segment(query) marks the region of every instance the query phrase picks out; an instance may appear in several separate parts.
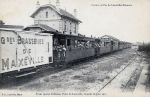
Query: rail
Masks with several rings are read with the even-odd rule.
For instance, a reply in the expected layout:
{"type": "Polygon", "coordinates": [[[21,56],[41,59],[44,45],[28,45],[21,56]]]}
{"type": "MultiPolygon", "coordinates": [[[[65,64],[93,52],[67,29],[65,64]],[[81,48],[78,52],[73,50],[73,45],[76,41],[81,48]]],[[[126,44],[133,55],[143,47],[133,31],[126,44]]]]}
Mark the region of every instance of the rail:
{"type": "Polygon", "coordinates": [[[129,64],[127,65],[126,66],[126,67],[122,69],[119,73],[116,74],[118,75],[116,75],[109,81],[97,92],[103,91],[102,90],[110,83],[120,74],[129,66],[131,65],[131,63],[137,58],[135,58],[131,60],[133,61],[129,64]]]}

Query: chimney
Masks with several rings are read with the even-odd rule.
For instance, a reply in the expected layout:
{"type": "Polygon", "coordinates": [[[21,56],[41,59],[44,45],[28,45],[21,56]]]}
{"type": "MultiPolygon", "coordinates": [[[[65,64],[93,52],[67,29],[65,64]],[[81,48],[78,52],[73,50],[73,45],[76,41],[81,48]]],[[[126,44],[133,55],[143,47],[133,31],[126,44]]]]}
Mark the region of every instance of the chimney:
{"type": "Polygon", "coordinates": [[[77,17],[77,11],[78,10],[74,9],[74,16],[77,17]]]}
{"type": "Polygon", "coordinates": [[[56,0],[56,8],[59,12],[60,4],[59,0],[56,0]]]}
{"type": "Polygon", "coordinates": [[[40,5],[39,1],[37,1],[36,8],[37,10],[40,6],[40,5]]]}

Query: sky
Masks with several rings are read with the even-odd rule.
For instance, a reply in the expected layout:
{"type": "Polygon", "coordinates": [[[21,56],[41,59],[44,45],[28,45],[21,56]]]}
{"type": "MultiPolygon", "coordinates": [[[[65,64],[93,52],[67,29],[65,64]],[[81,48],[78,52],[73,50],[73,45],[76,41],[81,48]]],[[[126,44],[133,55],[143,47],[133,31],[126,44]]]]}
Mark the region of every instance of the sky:
{"type": "MultiPolygon", "coordinates": [[[[92,36],[96,37],[100,37],[104,35],[111,35],[119,39],[120,40],[130,42],[150,42],[150,0],[59,0],[60,2],[60,6],[62,9],[66,9],[69,13],[73,14],[73,10],[77,8],[77,18],[83,22],[79,25],[79,33],[80,33],[89,37],[92,35],[92,36]],[[121,4],[132,5],[130,6],[108,6],[109,3],[109,5],[114,4],[121,4]],[[92,6],[94,5],[100,5],[98,6],[92,6]]],[[[34,22],[32,18],[30,17],[32,13],[36,10],[36,2],[39,1],[41,6],[42,5],[50,3],[48,2],[50,1],[54,6],[56,1],[57,0],[0,0],[0,20],[3,20],[4,23],[8,25],[24,25],[22,26],[32,25],[34,22]]]]}

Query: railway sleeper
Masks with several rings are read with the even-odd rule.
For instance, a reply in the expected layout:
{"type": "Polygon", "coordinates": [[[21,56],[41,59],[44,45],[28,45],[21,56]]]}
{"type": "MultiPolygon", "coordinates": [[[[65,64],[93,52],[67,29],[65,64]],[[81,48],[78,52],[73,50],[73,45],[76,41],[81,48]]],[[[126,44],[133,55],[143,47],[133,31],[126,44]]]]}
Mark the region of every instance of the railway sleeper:
{"type": "Polygon", "coordinates": [[[25,73],[20,75],[14,76],[17,78],[18,78],[31,75],[34,74],[36,74],[36,72],[28,72],[30,73],[25,73]]]}
{"type": "Polygon", "coordinates": [[[15,78],[18,78],[27,76],[31,75],[36,74],[36,68],[34,67],[29,67],[31,68],[22,69],[18,72],[17,73],[15,76],[15,78]]]}

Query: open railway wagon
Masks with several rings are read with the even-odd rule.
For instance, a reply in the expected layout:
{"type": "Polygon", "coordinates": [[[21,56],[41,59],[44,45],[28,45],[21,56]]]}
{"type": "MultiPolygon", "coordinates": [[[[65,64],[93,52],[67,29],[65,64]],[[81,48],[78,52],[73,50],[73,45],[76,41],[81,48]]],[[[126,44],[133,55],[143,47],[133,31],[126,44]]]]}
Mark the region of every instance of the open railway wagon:
{"type": "Polygon", "coordinates": [[[126,49],[127,47],[127,42],[124,42],[123,48],[126,49]]]}
{"type": "Polygon", "coordinates": [[[94,40],[95,42],[94,38],[92,38],[81,36],[67,35],[61,34],[57,34],[59,35],[54,35],[53,50],[54,60],[54,64],[57,65],[62,65],[62,66],[67,64],[68,63],[69,63],[81,60],[89,57],[93,57],[95,55],[94,40]]]}
{"type": "Polygon", "coordinates": [[[100,54],[106,53],[110,53],[118,50],[118,44],[119,40],[113,37],[108,35],[105,35],[100,38],[101,42],[101,47],[100,54]]]}
{"type": "Polygon", "coordinates": [[[109,41],[104,40],[106,39],[101,39],[97,38],[96,40],[95,38],[95,46],[96,44],[95,51],[95,55],[98,56],[104,54],[110,53],[111,47],[112,47],[109,41]]]}
{"type": "Polygon", "coordinates": [[[108,35],[105,35],[101,37],[102,40],[108,42],[106,43],[110,43],[110,52],[117,51],[118,49],[119,42],[120,40],[112,36],[108,35]]]}
{"type": "Polygon", "coordinates": [[[42,67],[43,66],[53,63],[53,55],[52,51],[53,39],[51,34],[41,33],[36,33],[29,31],[19,31],[3,29],[0,29],[0,77],[4,77],[3,78],[7,76],[12,77],[20,77],[35,73],[37,69],[42,67]]]}
{"type": "Polygon", "coordinates": [[[124,49],[131,48],[132,44],[128,42],[126,42],[120,41],[119,44],[119,50],[124,49]]]}
{"type": "Polygon", "coordinates": [[[122,50],[124,47],[124,42],[123,41],[119,41],[118,46],[120,47],[117,49],[122,50]]]}
{"type": "Polygon", "coordinates": [[[131,48],[132,45],[133,44],[128,42],[127,47],[130,48],[131,48]]]}
{"type": "Polygon", "coordinates": [[[126,48],[131,48],[131,46],[132,44],[128,42],[126,42],[126,48]]]}

